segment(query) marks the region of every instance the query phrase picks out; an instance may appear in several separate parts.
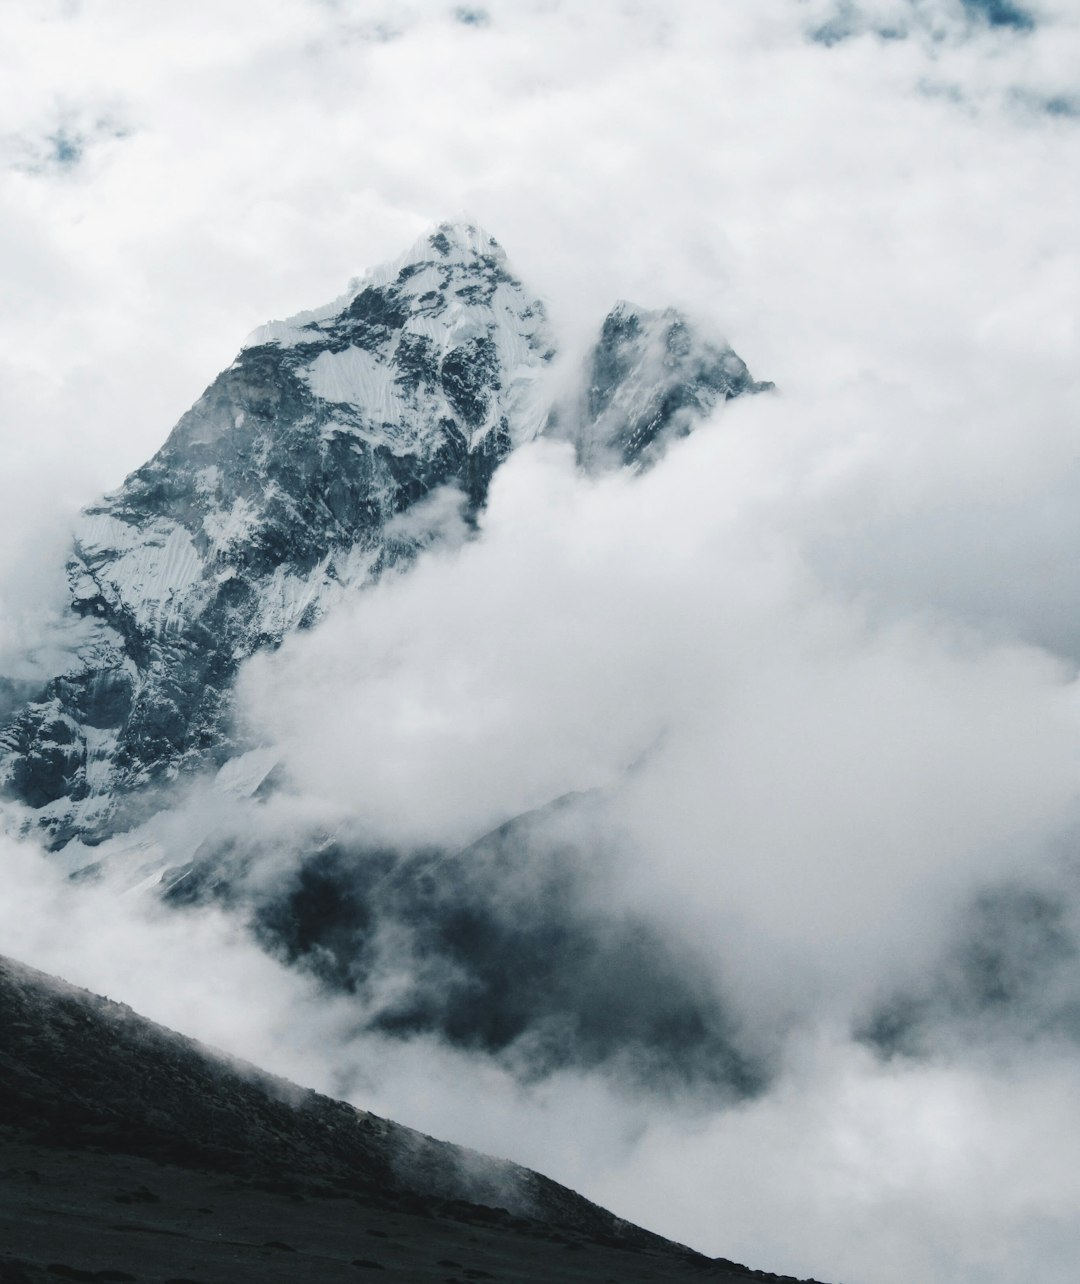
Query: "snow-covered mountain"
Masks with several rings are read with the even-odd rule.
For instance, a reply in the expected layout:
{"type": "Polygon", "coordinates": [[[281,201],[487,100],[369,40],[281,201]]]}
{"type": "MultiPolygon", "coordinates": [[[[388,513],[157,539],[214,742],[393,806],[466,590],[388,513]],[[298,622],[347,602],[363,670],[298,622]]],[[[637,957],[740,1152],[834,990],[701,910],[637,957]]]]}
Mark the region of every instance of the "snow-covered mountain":
{"type": "Polygon", "coordinates": [[[650,312],[623,301],[610,311],[588,360],[586,385],[570,407],[555,407],[547,431],[563,429],[575,442],[580,462],[589,470],[622,465],[641,471],[655,462],[672,439],[688,434],[698,420],[712,412],[718,403],[737,396],[772,389],[772,383],[753,381],[746,365],[728,345],[701,335],[676,308],[650,312]]]}
{"type": "Polygon", "coordinates": [[[70,608],[51,644],[67,657],[0,731],[0,779],[57,848],[77,836],[90,843],[131,826],[161,805],[162,789],[180,775],[221,765],[243,747],[229,718],[232,682],[243,659],[319,619],[343,595],[372,582],[446,530],[472,522],[497,467],[511,450],[545,432],[574,440],[583,466],[648,466],[668,442],[727,398],[762,389],[728,345],[704,338],[676,311],[649,312],[621,302],[604,321],[577,395],[551,405],[542,378],[556,351],[541,302],[516,279],[498,242],[470,224],[443,224],[398,260],[357,281],[343,297],[320,309],[263,326],[178,423],[159,453],[78,519],[68,568],[70,608]]]}

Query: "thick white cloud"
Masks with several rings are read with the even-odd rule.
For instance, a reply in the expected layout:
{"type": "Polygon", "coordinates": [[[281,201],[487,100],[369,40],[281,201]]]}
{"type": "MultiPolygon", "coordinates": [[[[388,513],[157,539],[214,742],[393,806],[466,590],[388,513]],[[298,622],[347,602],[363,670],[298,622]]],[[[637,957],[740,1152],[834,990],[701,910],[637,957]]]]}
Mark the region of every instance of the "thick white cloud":
{"type": "Polygon", "coordinates": [[[1069,1152],[1056,1135],[1064,1119],[1076,1118],[1080,1093],[1070,1051],[1061,1050],[1009,1067],[874,1063],[865,1051],[822,1040],[799,1050],[784,1085],[760,1101],[709,1119],[689,1117],[649,1125],[628,1169],[614,1169],[600,1188],[607,1200],[640,1217],[664,1215],[673,1235],[693,1238],[698,1227],[712,1225],[712,1245],[737,1261],[753,1257],[760,1243],[771,1242],[773,1269],[819,1278],[870,1279],[897,1284],[916,1279],[946,1279],[962,1284],[1005,1284],[1033,1277],[1066,1280],[1076,1261],[1075,1218],[1080,1189],[1069,1152]],[[653,1176],[647,1190],[640,1176],[646,1171],[653,1176]]]}
{"type": "Polygon", "coordinates": [[[499,477],[480,541],[427,561],[245,677],[251,706],[303,787],[305,818],[325,807],[397,839],[459,839],[568,789],[607,786],[622,898],[704,953],[784,1067],[772,1092],[732,1113],[637,1098],[601,1078],[567,1074],[525,1091],[495,1066],[430,1044],[352,1044],[342,1015],[212,916],[158,917],[136,897],[66,887],[23,848],[6,853],[2,947],[273,1066],[429,1128],[536,1164],[663,1231],[765,1267],[868,1280],[1071,1280],[1077,1253],[1076,1069],[1041,1042],[1032,1056],[944,1047],[932,1061],[879,1065],[846,1037],[873,994],[921,974],[950,935],[955,910],[982,881],[1046,869],[1075,808],[1077,607],[1075,603],[1079,122],[1070,114],[1080,60],[1080,21],[1071,0],[1030,0],[1031,32],[974,22],[959,0],[780,3],[491,1],[486,25],[456,22],[451,3],[285,0],[150,7],[128,1],[12,3],[0,18],[0,259],[6,294],[0,317],[0,652],[13,655],[55,598],[63,516],[141,462],[256,324],[336,296],[348,275],[400,251],[427,222],[466,210],[502,239],[523,278],[548,298],[569,364],[615,297],[693,308],[782,393],[734,406],[643,480],[582,481],[556,447],[527,451],[499,477]],[[829,47],[806,38],[845,9],[851,36],[829,47]]]}
{"type": "Polygon", "coordinates": [[[777,409],[759,401],[734,408],[671,452],[664,464],[642,478],[581,479],[568,448],[543,444],[518,452],[495,478],[479,541],[451,553],[433,553],[404,578],[386,581],[316,630],[251,663],[240,687],[251,715],[278,748],[299,792],[355,814],[379,842],[463,844],[517,814],[575,790],[614,788],[607,822],[631,852],[617,877],[623,892],[720,945],[727,966],[753,977],[750,993],[774,1010],[779,995],[821,985],[829,994],[880,983],[933,948],[957,903],[975,884],[1032,867],[1070,817],[1076,798],[1077,699],[1064,668],[1039,651],[988,645],[943,624],[876,625],[820,593],[785,534],[773,530],[757,499],[778,481],[775,443],[763,439],[783,428],[777,409]]]}

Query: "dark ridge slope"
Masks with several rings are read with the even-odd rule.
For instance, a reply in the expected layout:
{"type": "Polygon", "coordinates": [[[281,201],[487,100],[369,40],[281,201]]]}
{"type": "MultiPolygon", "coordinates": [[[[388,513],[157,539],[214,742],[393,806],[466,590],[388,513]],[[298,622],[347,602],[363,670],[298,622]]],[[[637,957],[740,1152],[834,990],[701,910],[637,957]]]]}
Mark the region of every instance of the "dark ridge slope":
{"type": "Polygon", "coordinates": [[[0,958],[0,1122],[67,1145],[92,1145],[257,1178],[290,1175],[361,1188],[399,1188],[426,1195],[503,1205],[518,1215],[537,1216],[637,1241],[654,1239],[569,1190],[525,1168],[445,1143],[267,1074],[139,1017],[128,1007],[94,995],[8,959],[0,958]]]}
{"type": "Polygon", "coordinates": [[[534,1171],[441,1142],[264,1073],[141,1018],[130,1009],[0,956],[0,1284],[39,1284],[56,1278],[198,1284],[317,1280],[325,1284],[374,1269],[408,1280],[581,1280],[784,1279],[705,1257],[632,1225],[534,1171]]]}

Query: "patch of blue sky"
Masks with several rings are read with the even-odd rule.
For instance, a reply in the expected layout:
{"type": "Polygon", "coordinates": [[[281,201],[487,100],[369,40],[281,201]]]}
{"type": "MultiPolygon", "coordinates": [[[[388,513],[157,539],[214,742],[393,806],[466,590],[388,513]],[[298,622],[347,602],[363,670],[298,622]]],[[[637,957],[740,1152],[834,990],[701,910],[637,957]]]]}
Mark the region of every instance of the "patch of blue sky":
{"type": "Polygon", "coordinates": [[[106,117],[85,126],[78,125],[69,119],[42,133],[15,135],[8,137],[12,168],[31,174],[68,174],[78,170],[94,147],[105,141],[125,138],[130,133],[129,129],[106,117]]]}
{"type": "Polygon", "coordinates": [[[464,25],[482,27],[489,25],[490,21],[490,15],[486,9],[480,7],[466,6],[458,6],[454,12],[455,20],[464,25]]]}
{"type": "Polygon", "coordinates": [[[1063,119],[1080,119],[1080,95],[1061,93],[1042,94],[1023,89],[1014,89],[1010,95],[1013,105],[1023,112],[1063,119]]]}
{"type": "Polygon", "coordinates": [[[1008,27],[1020,31],[1032,30],[1036,26],[1034,16],[1027,10],[1009,0],[961,0],[964,10],[973,18],[984,21],[993,27],[1008,27]]]}
{"type": "Polygon", "coordinates": [[[47,149],[43,159],[61,169],[73,169],[83,158],[86,141],[83,135],[70,131],[63,126],[45,137],[47,149]]]}
{"type": "MultiPolygon", "coordinates": [[[[810,38],[817,43],[830,47],[857,36],[871,34],[882,39],[903,39],[919,28],[933,27],[933,7],[916,0],[907,0],[908,19],[885,24],[868,16],[854,0],[839,0],[832,16],[809,32],[810,38]]],[[[1013,0],[959,0],[963,14],[973,24],[1024,32],[1032,31],[1036,24],[1034,15],[1013,0]]]]}

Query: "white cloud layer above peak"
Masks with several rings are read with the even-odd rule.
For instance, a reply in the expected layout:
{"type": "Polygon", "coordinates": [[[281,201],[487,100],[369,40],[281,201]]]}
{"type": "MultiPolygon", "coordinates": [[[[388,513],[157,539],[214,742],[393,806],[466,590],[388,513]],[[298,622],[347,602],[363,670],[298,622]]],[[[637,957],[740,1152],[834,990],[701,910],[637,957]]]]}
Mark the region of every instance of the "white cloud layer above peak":
{"type": "Polygon", "coordinates": [[[1079,924],[1069,869],[1080,754],[1075,667],[1080,658],[1077,298],[1080,294],[1080,16],[1071,0],[824,0],[446,4],[292,0],[148,6],[130,0],[8,1],[0,18],[0,425],[0,652],[14,653],[58,594],[65,516],[143,461],[255,326],[336,297],[349,277],[398,254],[429,224],[465,211],[501,240],[522,280],[546,298],[570,368],[616,298],[687,308],[722,333],[777,395],[734,403],[645,477],[584,480],[558,445],[525,449],[499,473],[478,540],[438,553],[245,673],[245,697],[313,814],[347,815],[387,841],[459,842],[564,792],[600,787],[617,850],[618,896],[705,958],[780,1069],[772,1089],[734,1110],[630,1096],[623,1085],[576,1072],[525,1090],[495,1064],[429,1043],[354,1046],[342,1016],[213,917],[147,921],[138,897],[78,899],[21,848],[11,851],[0,946],[321,1087],[352,1083],[358,1103],[536,1165],[655,1228],[756,1266],[874,1283],[1072,1281],[1078,1251],[1076,1042],[1008,1014],[981,1040],[938,1031],[926,1056],[877,1058],[851,1032],[876,998],[934,975],[971,900],[985,884],[1030,881],[1061,896],[1066,926],[1079,924]],[[130,959],[161,960],[134,985],[130,959]]]}

